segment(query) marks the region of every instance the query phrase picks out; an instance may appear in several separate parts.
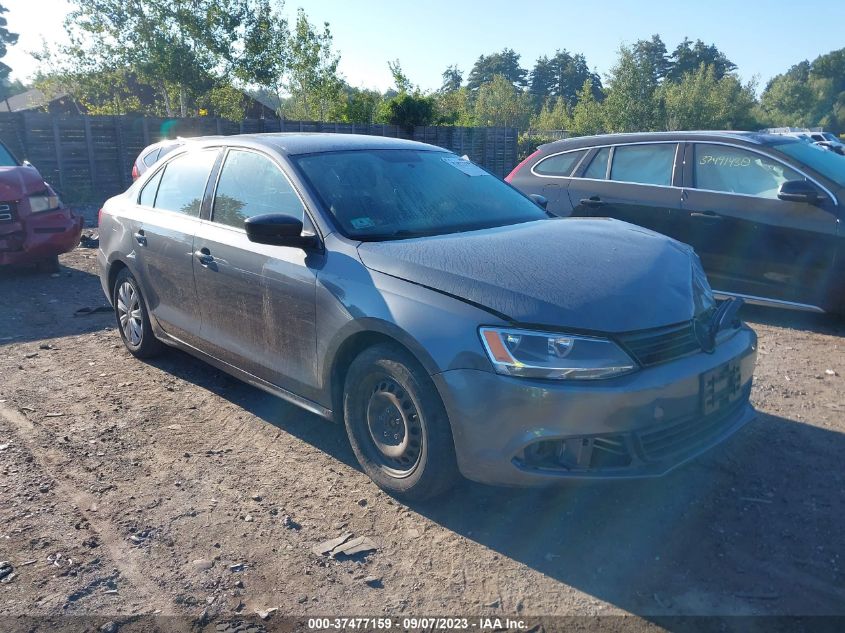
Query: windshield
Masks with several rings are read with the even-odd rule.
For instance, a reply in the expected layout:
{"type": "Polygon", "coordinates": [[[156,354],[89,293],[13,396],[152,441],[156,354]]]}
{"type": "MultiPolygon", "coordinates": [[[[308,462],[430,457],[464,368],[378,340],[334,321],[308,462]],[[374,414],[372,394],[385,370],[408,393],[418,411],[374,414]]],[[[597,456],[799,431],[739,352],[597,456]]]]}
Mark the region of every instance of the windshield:
{"type": "Polygon", "coordinates": [[[506,225],[547,218],[543,210],[512,188],[469,161],[447,152],[411,150],[356,150],[306,155],[293,157],[300,170],[316,191],[326,208],[334,217],[346,236],[363,240],[377,240],[440,234],[506,225]]]}
{"type": "Polygon", "coordinates": [[[806,165],[825,177],[841,186],[845,187],[845,157],[819,146],[792,140],[773,143],[773,147],[784,154],[806,165]]]}
{"type": "Polygon", "coordinates": [[[4,145],[0,144],[0,167],[10,167],[19,166],[19,164],[9,151],[4,145]]]}

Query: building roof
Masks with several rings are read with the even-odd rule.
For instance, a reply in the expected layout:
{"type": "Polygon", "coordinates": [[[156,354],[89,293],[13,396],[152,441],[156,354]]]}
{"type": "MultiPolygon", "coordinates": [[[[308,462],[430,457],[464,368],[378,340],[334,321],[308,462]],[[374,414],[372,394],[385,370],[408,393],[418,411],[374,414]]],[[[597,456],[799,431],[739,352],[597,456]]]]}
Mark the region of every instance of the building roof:
{"type": "Polygon", "coordinates": [[[51,102],[62,98],[67,95],[61,94],[51,97],[49,97],[39,89],[34,88],[27,91],[0,101],[0,111],[15,112],[38,109],[44,107],[51,102]]]}

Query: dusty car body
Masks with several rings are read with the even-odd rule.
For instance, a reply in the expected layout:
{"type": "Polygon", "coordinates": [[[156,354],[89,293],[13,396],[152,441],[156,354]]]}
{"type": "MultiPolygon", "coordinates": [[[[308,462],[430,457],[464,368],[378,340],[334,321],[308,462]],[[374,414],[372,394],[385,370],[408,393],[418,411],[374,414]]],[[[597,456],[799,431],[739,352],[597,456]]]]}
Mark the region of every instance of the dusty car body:
{"type": "Polygon", "coordinates": [[[20,162],[0,143],[0,265],[23,264],[38,264],[50,269],[57,267],[57,255],[72,250],[79,242],[83,221],[82,217],[76,216],[61,202],[57,194],[32,165],[20,162]]]}
{"type": "Polygon", "coordinates": [[[359,135],[247,135],[195,141],[170,155],[122,195],[107,201],[101,217],[99,261],[103,290],[115,307],[120,333],[129,350],[140,357],[157,352],[161,342],[185,350],[250,383],[324,417],[344,422],[360,465],[381,486],[393,493],[415,498],[445,490],[459,473],[477,481],[509,485],[548,484],[574,477],[636,477],[661,475],[720,442],[755,417],[749,398],[756,353],[756,334],[735,318],[736,301],[716,305],[695,253],[687,246],[648,230],[615,220],[554,218],[514,189],[449,151],[418,143],[359,135]],[[270,186],[254,180],[263,171],[270,186]]]}

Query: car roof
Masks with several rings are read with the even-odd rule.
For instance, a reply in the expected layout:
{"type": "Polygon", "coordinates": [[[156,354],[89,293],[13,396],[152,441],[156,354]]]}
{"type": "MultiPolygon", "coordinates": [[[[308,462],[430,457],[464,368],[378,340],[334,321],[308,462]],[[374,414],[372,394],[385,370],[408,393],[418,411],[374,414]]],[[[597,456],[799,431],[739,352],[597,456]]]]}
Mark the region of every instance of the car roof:
{"type": "Polygon", "coordinates": [[[193,144],[219,144],[221,140],[226,144],[250,147],[262,146],[271,148],[283,154],[294,155],[349,150],[386,149],[410,149],[430,151],[447,151],[442,148],[419,142],[389,137],[339,133],[261,133],[226,136],[202,137],[188,139],[193,144]]]}
{"type": "Polygon", "coordinates": [[[678,131],[676,132],[653,132],[609,134],[579,137],[556,141],[540,146],[540,149],[547,150],[575,149],[585,147],[627,143],[682,141],[738,141],[754,145],[763,145],[784,141],[784,136],[761,132],[741,131],[678,131]]]}

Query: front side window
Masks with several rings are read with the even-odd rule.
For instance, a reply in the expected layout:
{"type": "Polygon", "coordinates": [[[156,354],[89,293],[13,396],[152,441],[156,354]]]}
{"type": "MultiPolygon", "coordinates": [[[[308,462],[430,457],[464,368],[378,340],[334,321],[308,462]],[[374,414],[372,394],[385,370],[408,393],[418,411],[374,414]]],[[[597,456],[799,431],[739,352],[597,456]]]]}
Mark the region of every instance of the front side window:
{"type": "Polygon", "coordinates": [[[572,172],[586,151],[574,151],[556,155],[547,158],[540,161],[533,169],[537,175],[548,176],[558,176],[565,177],[570,176],[572,172]]]}
{"type": "Polygon", "coordinates": [[[16,159],[12,156],[11,152],[0,142],[0,167],[11,167],[18,166],[19,164],[16,159]]]}
{"type": "Polygon", "coordinates": [[[774,149],[781,152],[790,158],[807,166],[840,186],[845,187],[845,157],[818,146],[787,140],[771,144],[774,149]]]}
{"type": "Polygon", "coordinates": [[[212,217],[212,221],[242,229],[245,219],[258,215],[272,213],[279,213],[292,216],[301,220],[304,218],[304,208],[295,191],[281,171],[269,158],[254,152],[238,150],[231,150],[227,155],[221,172],[215,195],[212,217]]]}
{"type": "Polygon", "coordinates": [[[749,195],[776,200],[781,183],[791,180],[804,180],[799,173],[777,161],[757,153],[730,146],[703,144],[696,144],[694,151],[694,182],[696,188],[713,191],[749,195]]]}
{"type": "Polygon", "coordinates": [[[362,240],[379,240],[441,234],[495,227],[548,218],[546,213],[523,195],[471,162],[446,151],[410,150],[379,150],[374,149],[317,153],[294,157],[295,164],[320,199],[324,207],[334,218],[345,235],[362,240]]]}
{"type": "Polygon", "coordinates": [[[156,208],[198,217],[210,172],[219,153],[217,149],[193,151],[176,157],[165,166],[158,188],[153,206],[156,208]]]}
{"type": "Polygon", "coordinates": [[[607,166],[610,153],[610,149],[606,147],[603,148],[595,155],[583,176],[585,178],[605,180],[607,173],[607,166]]]}
{"type": "Polygon", "coordinates": [[[676,150],[676,144],[663,143],[663,144],[619,146],[615,148],[611,168],[611,180],[654,185],[669,186],[672,182],[672,174],[676,150]]]}

